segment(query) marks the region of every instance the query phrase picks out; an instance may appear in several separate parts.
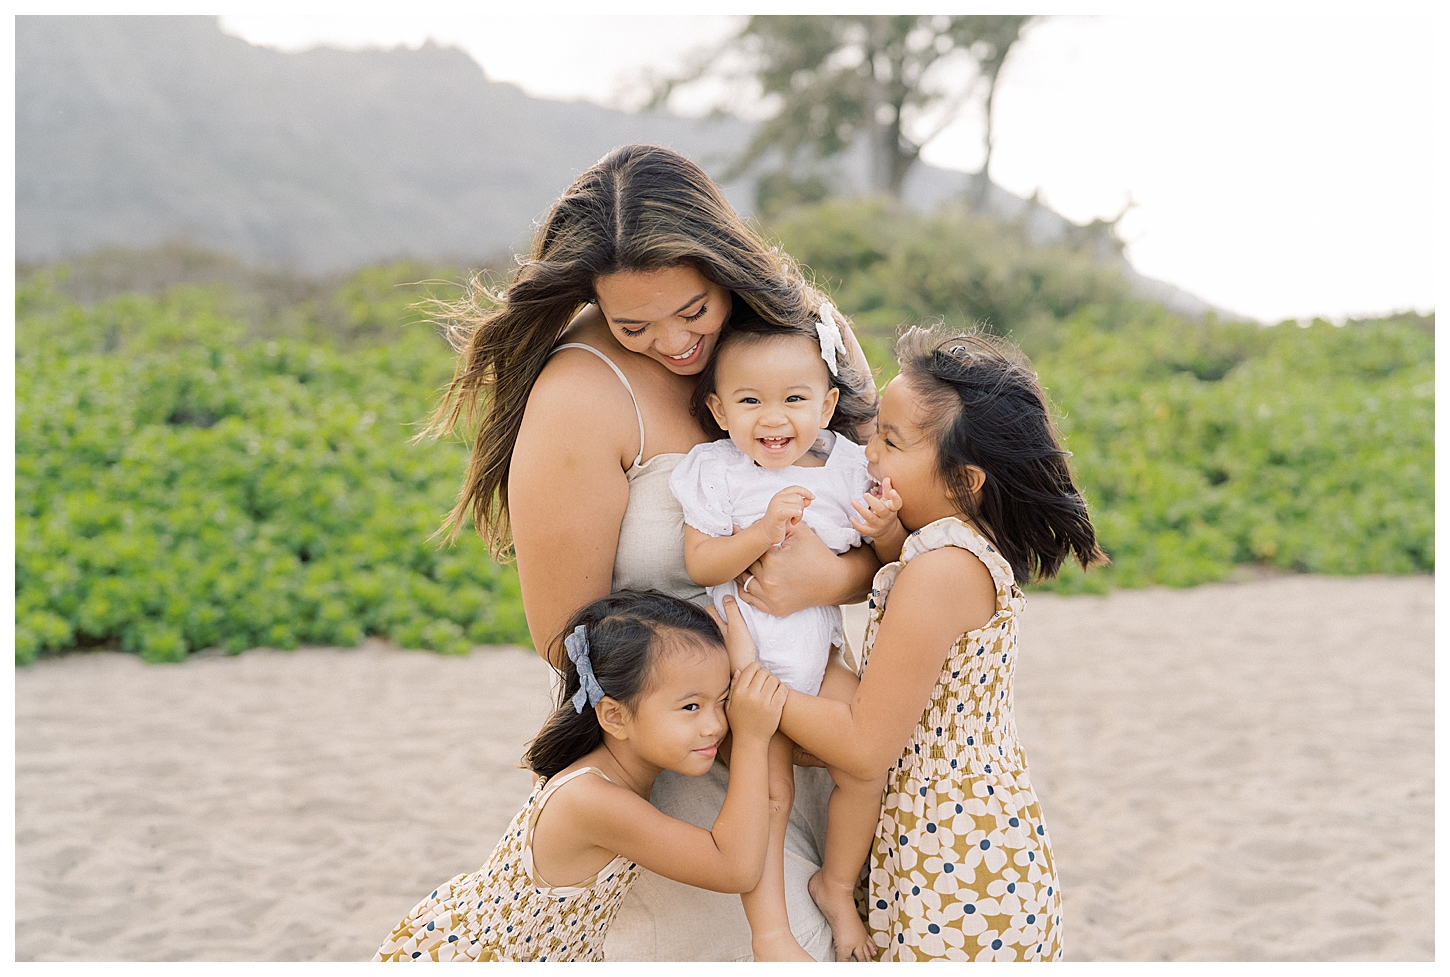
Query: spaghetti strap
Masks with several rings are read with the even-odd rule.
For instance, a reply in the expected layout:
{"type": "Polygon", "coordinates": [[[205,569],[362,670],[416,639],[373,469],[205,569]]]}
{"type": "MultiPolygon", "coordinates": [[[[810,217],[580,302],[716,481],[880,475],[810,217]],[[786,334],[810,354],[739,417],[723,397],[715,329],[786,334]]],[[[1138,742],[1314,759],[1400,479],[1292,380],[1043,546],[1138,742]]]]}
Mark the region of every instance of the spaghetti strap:
{"type": "Polygon", "coordinates": [[[537,801],[537,806],[542,807],[547,800],[559,787],[585,773],[594,773],[609,782],[614,783],[603,771],[593,766],[581,768],[554,780],[545,786],[537,801]]]}
{"type": "Polygon", "coordinates": [[[639,428],[640,446],[632,467],[640,465],[642,461],[645,443],[645,430],[641,413],[638,403],[631,386],[625,375],[620,369],[605,353],[594,347],[580,343],[565,343],[556,347],[551,351],[550,355],[564,349],[575,348],[586,350],[599,357],[614,372],[629,394],[633,403],[639,428]]]}

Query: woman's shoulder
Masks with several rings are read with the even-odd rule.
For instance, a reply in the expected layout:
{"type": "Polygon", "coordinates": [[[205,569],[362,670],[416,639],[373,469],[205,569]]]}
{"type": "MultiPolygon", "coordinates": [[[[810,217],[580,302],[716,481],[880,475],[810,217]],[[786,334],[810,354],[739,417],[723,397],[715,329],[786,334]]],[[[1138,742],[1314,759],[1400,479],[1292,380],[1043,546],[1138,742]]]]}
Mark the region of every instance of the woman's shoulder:
{"type": "Polygon", "coordinates": [[[525,439],[536,429],[552,444],[566,432],[575,432],[597,442],[602,441],[617,450],[622,459],[632,460],[639,449],[641,423],[633,394],[606,360],[586,349],[570,348],[558,350],[549,358],[529,392],[520,438],[525,439]]]}

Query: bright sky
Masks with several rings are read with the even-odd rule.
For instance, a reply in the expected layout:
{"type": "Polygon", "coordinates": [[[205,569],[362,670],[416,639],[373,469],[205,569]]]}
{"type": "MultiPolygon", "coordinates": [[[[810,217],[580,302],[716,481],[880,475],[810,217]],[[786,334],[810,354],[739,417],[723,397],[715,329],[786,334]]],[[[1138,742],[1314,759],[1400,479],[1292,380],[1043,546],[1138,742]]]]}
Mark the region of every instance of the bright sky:
{"type": "MultiPolygon", "coordinates": [[[[1117,215],[1131,195],[1134,206],[1120,225],[1134,266],[1147,275],[1174,283],[1214,304],[1267,321],[1317,315],[1336,318],[1435,305],[1437,229],[1435,167],[1438,30],[1429,15],[1400,12],[1386,15],[1058,16],[1034,24],[1014,51],[1000,79],[993,178],[1024,197],[1036,189],[1051,207],[1078,222],[1117,215]]],[[[223,28],[254,43],[295,50],[322,44],[343,47],[418,45],[427,38],[466,49],[494,80],[514,82],[536,97],[589,100],[616,107],[634,106],[641,72],[685,66],[692,52],[737,30],[743,17],[616,15],[457,16],[422,13],[411,16],[228,16],[223,28]]],[[[964,115],[922,153],[934,165],[971,171],[981,163],[981,120],[964,115]]],[[[698,99],[675,106],[684,112],[700,109],[698,99]]]]}

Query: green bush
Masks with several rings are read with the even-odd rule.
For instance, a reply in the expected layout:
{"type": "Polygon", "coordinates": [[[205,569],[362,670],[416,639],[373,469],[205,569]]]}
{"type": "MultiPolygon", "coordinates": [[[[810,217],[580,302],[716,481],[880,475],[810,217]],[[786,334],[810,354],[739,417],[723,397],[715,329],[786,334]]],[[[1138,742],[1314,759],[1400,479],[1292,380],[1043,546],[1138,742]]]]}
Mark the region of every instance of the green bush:
{"type": "MultiPolygon", "coordinates": [[[[1433,319],[1412,317],[1309,327],[1187,323],[1159,311],[1106,330],[1085,313],[1062,324],[1057,348],[1038,357],[1034,365],[1062,415],[1060,425],[1113,567],[1087,576],[1130,587],[1153,583],[1183,585],[1224,578],[1236,563],[1255,563],[1287,570],[1341,574],[1433,572],[1433,319]]],[[[1067,574],[1059,586],[1073,590],[1087,585],[1081,574],[1067,574]]]]}
{"type": "Polygon", "coordinates": [[[43,274],[22,282],[17,295],[16,446],[16,658],[23,663],[46,649],[114,643],[151,661],[175,661],[200,648],[295,647],[301,643],[355,645],[367,634],[386,635],[407,646],[462,653],[477,642],[528,642],[515,572],[493,564],[483,543],[468,531],[449,549],[428,540],[456,494],[467,451],[460,443],[411,443],[413,428],[451,375],[453,355],[428,327],[403,325],[420,293],[392,289],[386,270],[370,269],[342,286],[356,326],[376,341],[346,345],[278,339],[246,343],[244,325],[220,312],[232,298],[220,287],[178,286],[155,298],[127,294],[86,308],[61,299],[43,274]]]}
{"type": "MultiPolygon", "coordinates": [[[[869,337],[891,332],[901,323],[941,321],[955,328],[977,323],[1030,347],[1035,339],[1052,335],[1057,322],[1088,306],[1113,314],[1132,304],[1127,284],[1116,267],[1098,257],[1095,240],[1049,247],[1030,244],[1027,227],[974,214],[962,206],[948,206],[928,215],[911,211],[885,198],[837,199],[788,211],[771,225],[770,232],[869,337]]],[[[867,351],[882,355],[890,351],[879,342],[867,351]]]]}
{"type": "MultiPolygon", "coordinates": [[[[16,287],[16,661],[50,650],[112,644],[155,661],[175,661],[200,648],[355,644],[368,634],[453,654],[476,644],[529,641],[515,571],[496,565],[471,530],[441,549],[429,538],[453,503],[466,460],[465,445],[409,440],[452,372],[453,356],[412,307],[429,289],[393,283],[460,275],[407,265],[365,269],[343,281],[249,292],[233,284],[184,284],[82,304],[58,289],[59,270],[32,273],[16,287]]],[[[1407,314],[1337,327],[1190,322],[1130,298],[1115,271],[1072,249],[1031,249],[1020,230],[952,212],[910,216],[879,202],[828,201],[782,217],[779,236],[851,314],[882,380],[894,373],[889,350],[899,325],[940,319],[959,327],[980,319],[1023,342],[1050,396],[1111,566],[1085,574],[1071,568],[1048,587],[1069,592],[1158,583],[1179,586],[1225,578],[1237,563],[1339,574],[1433,572],[1433,318],[1407,314]]]]}

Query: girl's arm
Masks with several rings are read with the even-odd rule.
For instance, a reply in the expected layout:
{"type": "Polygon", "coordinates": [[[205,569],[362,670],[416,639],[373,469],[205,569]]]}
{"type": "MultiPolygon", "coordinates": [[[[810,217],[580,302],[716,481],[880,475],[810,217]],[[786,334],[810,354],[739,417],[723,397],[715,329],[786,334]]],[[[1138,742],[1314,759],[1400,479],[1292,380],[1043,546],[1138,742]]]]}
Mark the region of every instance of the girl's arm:
{"type": "Polygon", "coordinates": [[[509,476],[509,514],[525,613],[534,645],[541,657],[557,667],[563,662],[562,647],[550,646],[576,609],[609,593],[618,538],[629,493],[624,470],[638,449],[638,428],[630,396],[606,365],[593,355],[580,350],[564,350],[551,359],[531,391],[512,457],[509,476]]]}
{"type": "MultiPolygon", "coordinates": [[[[748,892],[755,888],[762,874],[769,832],[769,791],[767,775],[767,747],[785,701],[786,687],[756,662],[737,673],[731,688],[729,712],[733,740],[729,783],[723,807],[709,831],[664,814],[635,793],[586,776],[562,788],[550,806],[558,803],[576,782],[590,781],[585,790],[569,792],[566,812],[581,837],[607,851],[618,853],[655,873],[695,887],[730,893],[748,892]]],[[[734,609],[734,620],[745,627],[734,609]]]]}
{"type": "Polygon", "coordinates": [[[921,554],[903,568],[891,590],[884,617],[853,702],[842,702],[789,691],[780,729],[808,753],[861,779],[878,778],[901,754],[930,699],[949,650],[957,636],[985,625],[996,611],[996,589],[986,565],[964,548],[947,547],[921,554]]]}

